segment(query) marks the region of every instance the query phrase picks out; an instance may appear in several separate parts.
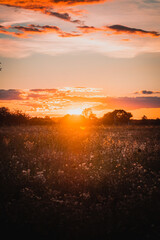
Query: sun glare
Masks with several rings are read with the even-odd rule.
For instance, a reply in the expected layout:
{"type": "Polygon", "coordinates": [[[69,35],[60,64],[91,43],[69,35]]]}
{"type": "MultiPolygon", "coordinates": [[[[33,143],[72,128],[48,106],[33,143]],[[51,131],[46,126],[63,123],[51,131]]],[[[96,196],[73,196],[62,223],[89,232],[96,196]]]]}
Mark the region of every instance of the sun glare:
{"type": "Polygon", "coordinates": [[[67,112],[68,114],[73,115],[81,115],[83,110],[84,109],[79,108],[75,108],[73,109],[69,109],[67,112]]]}

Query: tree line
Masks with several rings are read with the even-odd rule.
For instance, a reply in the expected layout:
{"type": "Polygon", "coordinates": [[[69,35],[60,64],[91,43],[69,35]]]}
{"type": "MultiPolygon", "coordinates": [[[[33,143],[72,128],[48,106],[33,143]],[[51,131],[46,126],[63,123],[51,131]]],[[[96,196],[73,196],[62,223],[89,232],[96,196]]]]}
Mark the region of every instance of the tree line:
{"type": "Polygon", "coordinates": [[[132,125],[160,125],[160,119],[149,119],[148,120],[146,116],[143,116],[141,120],[132,119],[132,114],[122,109],[115,110],[111,112],[109,112],[105,114],[101,118],[97,118],[95,114],[93,113],[91,108],[84,109],[81,115],[70,115],[68,114],[63,117],[56,118],[52,118],[47,116],[43,118],[41,117],[31,117],[28,115],[20,111],[11,112],[8,108],[4,107],[0,107],[0,126],[4,126],[4,125],[8,126],[17,125],[49,125],[58,124],[75,126],[78,125],[84,126],[97,125],[111,126],[132,125]]]}

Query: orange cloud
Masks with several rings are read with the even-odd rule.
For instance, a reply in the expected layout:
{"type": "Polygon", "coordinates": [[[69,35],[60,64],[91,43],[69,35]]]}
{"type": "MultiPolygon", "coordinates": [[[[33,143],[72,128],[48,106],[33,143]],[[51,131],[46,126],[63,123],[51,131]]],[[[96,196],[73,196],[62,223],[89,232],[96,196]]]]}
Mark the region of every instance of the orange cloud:
{"type": "Polygon", "coordinates": [[[95,110],[97,110],[101,111],[107,109],[112,109],[121,108],[127,110],[134,110],[144,108],[160,108],[160,97],[107,97],[103,99],[100,104],[94,107],[95,110]]]}
{"type": "Polygon", "coordinates": [[[131,40],[129,39],[123,39],[120,41],[128,42],[131,40]]]}
{"type": "Polygon", "coordinates": [[[105,29],[101,28],[97,28],[93,26],[89,26],[83,25],[85,26],[79,26],[77,27],[79,31],[80,30],[82,33],[87,34],[85,33],[90,33],[102,31],[105,31],[105,29]]]}
{"type": "MultiPolygon", "coordinates": [[[[45,26],[30,24],[26,26],[4,26],[0,25],[0,33],[8,35],[11,35],[15,37],[25,38],[29,37],[29,35],[41,34],[54,33],[58,35],[60,37],[79,37],[83,35],[83,34],[87,34],[91,33],[100,32],[104,33],[108,35],[119,34],[132,34],[145,36],[145,35],[153,37],[159,37],[160,33],[159,33],[155,31],[147,31],[142,29],[132,28],[120,25],[118,25],[104,26],[99,28],[97,27],[84,25],[82,26],[77,26],[77,29],[81,32],[74,31],[70,32],[66,32],[62,31],[59,27],[50,25],[43,25],[45,26]],[[13,32],[13,29],[17,30],[19,32],[13,32]],[[108,33],[108,31],[112,31],[112,34],[108,33]]],[[[128,39],[122,39],[122,41],[129,41],[130,39],[126,38],[128,39]]],[[[72,22],[78,21],[79,24],[79,20],[68,20],[72,22]]],[[[64,18],[68,18],[66,17],[69,16],[64,14],[64,18]]]]}
{"type": "Polygon", "coordinates": [[[16,37],[23,38],[27,38],[31,35],[40,34],[54,33],[58,35],[60,37],[77,37],[83,35],[74,31],[74,32],[71,33],[62,31],[59,27],[55,26],[47,25],[42,26],[38,25],[30,24],[31,25],[23,26],[10,26],[6,27],[0,26],[0,33],[13,36],[16,37]],[[16,30],[19,32],[14,32],[9,30],[16,30]]]}
{"type": "Polygon", "coordinates": [[[22,7],[28,9],[38,10],[42,10],[48,8],[54,7],[56,5],[60,5],[64,6],[68,5],[70,6],[74,5],[91,4],[102,3],[110,0],[33,0],[35,1],[29,0],[22,1],[20,0],[0,0],[0,4],[8,6],[18,7],[22,7]]]}
{"type": "Polygon", "coordinates": [[[32,114],[34,114],[38,111],[42,114],[46,114],[46,109],[48,109],[48,113],[53,115],[58,114],[55,109],[61,109],[61,115],[65,114],[66,110],[74,105],[79,106],[89,106],[95,111],[99,112],[111,109],[115,109],[119,108],[127,110],[133,110],[145,108],[160,109],[160,97],[151,96],[125,97],[108,97],[101,95],[97,96],[97,90],[99,93],[99,89],[89,88],[80,88],[49,89],[30,89],[32,90],[8,89],[9,90],[0,89],[0,105],[3,106],[6,104],[12,104],[14,109],[17,107],[20,109],[20,106],[30,109],[32,108],[32,114]]]}
{"type": "Polygon", "coordinates": [[[22,9],[24,9],[37,11],[51,16],[58,18],[62,20],[67,21],[78,24],[82,24],[81,20],[74,19],[76,20],[72,19],[69,13],[76,15],[80,14],[81,10],[72,10],[71,8],[67,8],[67,7],[63,9],[62,8],[54,10],[56,9],[52,8],[59,2],[55,1],[55,2],[49,0],[45,1],[36,1],[38,0],[32,1],[14,1],[0,0],[0,5],[4,5],[8,7],[24,8],[22,9]]]}
{"type": "Polygon", "coordinates": [[[160,91],[144,90],[140,91],[138,91],[133,94],[138,94],[149,95],[156,94],[160,94],[160,91]]]}
{"type": "Polygon", "coordinates": [[[55,11],[51,11],[45,10],[44,13],[48,15],[56,17],[65,21],[66,21],[78,24],[82,24],[82,22],[81,21],[76,19],[77,20],[72,20],[71,16],[66,12],[60,13],[62,12],[55,11]]]}
{"type": "Polygon", "coordinates": [[[83,35],[75,32],[71,33],[63,32],[58,36],[66,38],[69,37],[79,37],[83,35]]]}
{"type": "Polygon", "coordinates": [[[147,31],[142,29],[134,28],[129,27],[121,25],[114,25],[110,26],[106,26],[106,30],[112,31],[115,34],[134,34],[144,36],[144,35],[148,35],[152,37],[159,37],[160,35],[160,33],[159,33],[155,31],[147,31]]]}
{"type": "Polygon", "coordinates": [[[24,9],[37,11],[48,15],[56,17],[63,20],[68,21],[79,24],[81,24],[81,21],[76,19],[77,20],[72,20],[69,14],[70,13],[77,16],[81,16],[83,11],[84,12],[86,13],[86,11],[84,10],[73,9],[68,6],[71,6],[89,4],[95,4],[102,3],[106,1],[111,1],[109,0],[33,0],[35,1],[29,0],[24,1],[18,0],[0,0],[0,5],[3,5],[9,7],[23,8],[24,9]],[[56,6],[56,10],[55,12],[55,8],[56,6]]]}
{"type": "MultiPolygon", "coordinates": [[[[153,37],[159,37],[160,35],[160,33],[159,33],[155,31],[147,31],[142,29],[127,27],[128,26],[118,25],[105,26],[98,28],[93,26],[89,26],[83,25],[85,26],[78,26],[77,29],[81,31],[81,32],[85,34],[89,33],[98,32],[104,32],[108,34],[106,35],[121,34],[134,34],[143,36],[147,35],[153,37]],[[112,31],[112,34],[108,33],[108,31],[112,31]]],[[[123,41],[129,41],[129,39],[123,39],[123,41]]]]}

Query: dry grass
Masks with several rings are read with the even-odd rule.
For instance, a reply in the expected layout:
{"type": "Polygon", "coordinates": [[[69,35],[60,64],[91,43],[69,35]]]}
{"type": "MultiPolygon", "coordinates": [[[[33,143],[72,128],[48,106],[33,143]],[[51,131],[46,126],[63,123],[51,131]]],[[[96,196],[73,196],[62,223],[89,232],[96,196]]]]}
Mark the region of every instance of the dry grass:
{"type": "Polygon", "coordinates": [[[0,219],[2,228],[6,233],[10,231],[15,235],[23,236],[41,236],[45,237],[52,236],[52,239],[81,239],[85,237],[88,239],[117,239],[122,236],[125,239],[156,239],[160,239],[160,149],[160,127],[118,127],[106,128],[102,127],[82,128],[69,129],[60,127],[29,127],[7,127],[0,128],[0,194],[1,198],[0,205],[0,219]]]}

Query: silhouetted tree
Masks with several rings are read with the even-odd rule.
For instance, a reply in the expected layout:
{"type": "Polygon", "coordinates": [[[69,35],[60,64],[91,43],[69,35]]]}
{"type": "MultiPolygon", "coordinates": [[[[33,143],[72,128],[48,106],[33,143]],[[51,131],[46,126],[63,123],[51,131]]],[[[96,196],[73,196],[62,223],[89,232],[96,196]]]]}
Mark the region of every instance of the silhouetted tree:
{"type": "Polygon", "coordinates": [[[90,119],[95,119],[96,117],[97,116],[93,113],[91,108],[85,108],[82,112],[82,114],[85,118],[90,119]]]}
{"type": "Polygon", "coordinates": [[[142,120],[147,120],[147,116],[145,115],[143,115],[142,120]]]}
{"type": "Polygon", "coordinates": [[[11,116],[9,109],[5,107],[1,107],[0,110],[0,125],[4,125],[5,123],[8,124],[9,120],[10,122],[11,116]]]}
{"type": "Polygon", "coordinates": [[[147,118],[146,114],[145,116],[144,114],[143,117],[141,119],[141,123],[142,125],[146,125],[148,123],[147,118]]]}
{"type": "Polygon", "coordinates": [[[1,107],[0,110],[0,116],[3,116],[4,117],[10,114],[9,109],[5,107],[1,107]]]}
{"type": "Polygon", "coordinates": [[[10,112],[8,108],[4,107],[0,108],[0,125],[15,125],[26,124],[29,118],[26,114],[21,112],[22,111],[17,111],[13,113],[10,112]]]}
{"type": "Polygon", "coordinates": [[[101,120],[102,123],[106,125],[117,125],[128,124],[130,119],[132,116],[133,115],[129,112],[126,112],[126,111],[119,109],[121,110],[115,110],[112,112],[111,112],[104,114],[104,115],[101,120]]]}
{"type": "Polygon", "coordinates": [[[91,125],[89,124],[93,125],[97,125],[98,123],[98,119],[94,113],[93,113],[91,108],[87,108],[83,110],[82,115],[86,120],[86,125],[91,125]]]}

